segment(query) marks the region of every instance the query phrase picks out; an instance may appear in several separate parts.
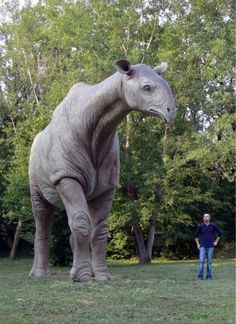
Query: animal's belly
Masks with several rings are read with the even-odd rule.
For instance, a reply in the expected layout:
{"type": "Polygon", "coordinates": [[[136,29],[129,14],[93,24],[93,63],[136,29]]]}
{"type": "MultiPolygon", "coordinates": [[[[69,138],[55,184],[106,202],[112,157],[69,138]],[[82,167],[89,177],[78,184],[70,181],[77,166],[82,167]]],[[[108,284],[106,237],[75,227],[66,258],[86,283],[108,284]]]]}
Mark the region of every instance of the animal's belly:
{"type": "Polygon", "coordinates": [[[98,170],[97,173],[97,177],[94,188],[93,193],[88,196],[88,200],[92,200],[92,199],[97,197],[110,190],[115,189],[118,184],[119,180],[119,167],[117,158],[111,158],[106,161],[105,161],[98,170]]]}

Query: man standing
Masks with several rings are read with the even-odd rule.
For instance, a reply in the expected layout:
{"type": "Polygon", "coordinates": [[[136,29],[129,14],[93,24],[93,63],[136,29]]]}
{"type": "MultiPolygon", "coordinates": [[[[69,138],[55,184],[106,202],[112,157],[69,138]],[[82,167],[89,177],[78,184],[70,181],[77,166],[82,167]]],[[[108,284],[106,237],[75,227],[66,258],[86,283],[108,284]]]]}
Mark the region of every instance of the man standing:
{"type": "Polygon", "coordinates": [[[203,217],[203,223],[199,225],[198,226],[197,230],[195,233],[195,239],[197,246],[199,250],[199,269],[198,278],[199,280],[203,280],[204,267],[204,263],[205,257],[207,260],[207,270],[206,277],[207,281],[212,279],[211,268],[212,258],[214,249],[217,245],[220,238],[222,234],[222,232],[215,224],[210,222],[211,218],[209,214],[204,214],[203,217]]]}

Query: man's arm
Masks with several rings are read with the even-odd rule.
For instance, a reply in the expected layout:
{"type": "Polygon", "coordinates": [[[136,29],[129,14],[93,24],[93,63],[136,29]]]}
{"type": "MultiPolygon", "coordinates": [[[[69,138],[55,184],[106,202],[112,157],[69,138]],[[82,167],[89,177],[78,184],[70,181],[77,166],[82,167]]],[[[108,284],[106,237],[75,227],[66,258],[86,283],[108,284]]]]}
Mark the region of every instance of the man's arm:
{"type": "Polygon", "coordinates": [[[195,241],[197,245],[197,248],[200,249],[200,244],[198,236],[200,232],[200,225],[198,225],[198,227],[195,233],[194,234],[195,241]]]}
{"type": "Polygon", "coordinates": [[[195,241],[197,245],[197,248],[200,249],[200,243],[198,238],[195,238],[195,241]]]}
{"type": "Polygon", "coordinates": [[[217,246],[219,241],[222,234],[221,228],[220,230],[214,223],[215,232],[217,233],[217,237],[214,242],[213,245],[216,246],[217,246]]]}
{"type": "Polygon", "coordinates": [[[217,236],[216,240],[213,242],[214,247],[216,247],[218,243],[219,239],[220,241],[220,236],[217,236]]]}

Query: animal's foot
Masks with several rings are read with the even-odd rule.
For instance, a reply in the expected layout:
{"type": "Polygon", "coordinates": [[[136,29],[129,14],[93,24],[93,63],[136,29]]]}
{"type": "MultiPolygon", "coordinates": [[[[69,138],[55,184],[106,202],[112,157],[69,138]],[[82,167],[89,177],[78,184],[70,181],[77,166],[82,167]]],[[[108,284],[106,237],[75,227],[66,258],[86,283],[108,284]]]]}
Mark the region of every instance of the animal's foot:
{"type": "Polygon", "coordinates": [[[111,280],[112,276],[111,275],[108,271],[99,271],[101,272],[96,272],[95,276],[95,280],[98,281],[106,281],[111,280]]]}
{"type": "Polygon", "coordinates": [[[32,268],[30,272],[29,271],[29,276],[34,277],[39,277],[37,278],[44,277],[45,277],[49,275],[50,274],[49,269],[40,269],[40,268],[38,269],[32,268]]]}
{"type": "Polygon", "coordinates": [[[70,272],[70,276],[73,281],[80,282],[87,282],[91,280],[92,278],[92,274],[90,269],[81,269],[77,267],[73,267],[70,272]]]}

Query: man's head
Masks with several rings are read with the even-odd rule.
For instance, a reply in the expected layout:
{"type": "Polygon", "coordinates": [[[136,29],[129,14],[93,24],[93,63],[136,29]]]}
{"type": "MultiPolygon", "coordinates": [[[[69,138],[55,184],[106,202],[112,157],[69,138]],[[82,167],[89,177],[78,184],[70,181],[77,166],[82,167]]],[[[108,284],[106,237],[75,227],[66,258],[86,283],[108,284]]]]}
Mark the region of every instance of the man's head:
{"type": "Polygon", "coordinates": [[[210,214],[207,214],[207,213],[203,215],[203,219],[204,223],[209,223],[211,219],[211,218],[210,214]]]}

